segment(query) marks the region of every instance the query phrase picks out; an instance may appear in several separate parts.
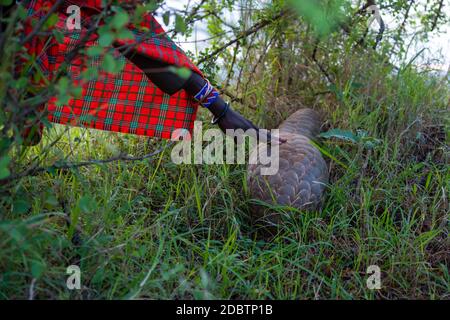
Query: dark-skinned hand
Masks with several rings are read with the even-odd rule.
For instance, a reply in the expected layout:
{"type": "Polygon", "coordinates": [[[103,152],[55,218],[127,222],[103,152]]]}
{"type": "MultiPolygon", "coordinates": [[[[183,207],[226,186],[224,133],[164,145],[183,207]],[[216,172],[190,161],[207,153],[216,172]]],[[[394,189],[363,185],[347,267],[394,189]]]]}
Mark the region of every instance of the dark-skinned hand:
{"type": "Polygon", "coordinates": [[[255,129],[258,139],[261,139],[261,143],[262,142],[272,143],[270,142],[283,143],[287,140],[279,137],[274,137],[274,141],[272,141],[272,137],[269,131],[265,129],[261,129],[256,126],[249,120],[244,117],[238,112],[233,110],[230,106],[228,110],[222,118],[217,123],[220,129],[225,133],[227,129],[241,129],[245,131],[249,129],[255,129]]]}

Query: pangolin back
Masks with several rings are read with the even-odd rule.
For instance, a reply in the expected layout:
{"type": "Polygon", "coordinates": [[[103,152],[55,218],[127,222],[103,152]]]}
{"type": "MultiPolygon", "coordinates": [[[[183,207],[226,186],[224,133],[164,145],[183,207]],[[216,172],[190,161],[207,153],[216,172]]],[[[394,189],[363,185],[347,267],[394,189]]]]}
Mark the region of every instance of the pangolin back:
{"type": "MultiPolygon", "coordinates": [[[[248,182],[250,194],[252,198],[261,200],[266,203],[290,206],[302,210],[316,210],[320,206],[325,187],[329,177],[327,165],[320,153],[311,143],[311,139],[315,137],[320,131],[321,121],[319,114],[311,109],[301,109],[290,116],[279,127],[281,137],[288,140],[279,146],[279,171],[274,175],[261,175],[260,169],[270,165],[254,164],[257,153],[256,148],[251,154],[248,169],[248,182]]],[[[279,215],[262,205],[253,205],[252,212],[257,218],[273,224],[278,222],[279,215]]],[[[257,148],[261,148],[259,152],[267,152],[267,145],[262,143],[257,148]]]]}

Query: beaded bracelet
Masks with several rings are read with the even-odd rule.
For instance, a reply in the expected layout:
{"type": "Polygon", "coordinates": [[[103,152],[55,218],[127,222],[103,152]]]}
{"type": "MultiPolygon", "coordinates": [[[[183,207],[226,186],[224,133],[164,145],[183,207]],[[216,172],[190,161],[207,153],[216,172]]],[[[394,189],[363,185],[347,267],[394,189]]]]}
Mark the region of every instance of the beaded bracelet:
{"type": "Polygon", "coordinates": [[[198,101],[202,106],[208,108],[217,100],[219,96],[219,92],[215,89],[213,87],[207,79],[205,79],[206,81],[204,85],[200,91],[195,95],[194,94],[194,99],[198,101]]]}
{"type": "Polygon", "coordinates": [[[202,106],[208,108],[217,100],[219,96],[219,92],[214,89],[211,92],[201,103],[202,106]]]}
{"type": "Polygon", "coordinates": [[[207,79],[205,79],[206,81],[204,85],[197,94],[194,95],[194,99],[198,101],[200,103],[202,103],[205,98],[208,97],[213,90],[213,88],[210,83],[207,79]]]}

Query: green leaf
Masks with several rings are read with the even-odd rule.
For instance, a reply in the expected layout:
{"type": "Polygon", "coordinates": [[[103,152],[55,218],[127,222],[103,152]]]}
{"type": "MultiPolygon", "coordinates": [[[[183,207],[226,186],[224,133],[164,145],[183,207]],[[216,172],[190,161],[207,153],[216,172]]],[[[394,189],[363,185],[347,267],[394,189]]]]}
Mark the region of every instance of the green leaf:
{"type": "Polygon", "coordinates": [[[99,36],[99,42],[100,46],[105,47],[107,47],[111,45],[114,39],[114,34],[110,32],[106,32],[99,36]]]}
{"type": "Polygon", "coordinates": [[[86,213],[90,211],[89,209],[90,203],[90,198],[88,196],[84,196],[82,197],[81,197],[78,204],[79,204],[79,209],[80,207],[81,211],[86,213]]]}
{"type": "Polygon", "coordinates": [[[183,17],[177,14],[175,17],[175,30],[178,32],[182,33],[186,32],[187,28],[185,21],[183,17]]]}
{"type": "MultiPolygon", "coordinates": [[[[7,149],[11,146],[12,142],[11,139],[9,139],[5,137],[1,138],[0,139],[0,154],[1,154],[5,153],[7,149]]],[[[0,161],[0,171],[1,169],[1,159],[0,161]]]]}
{"type": "Polygon", "coordinates": [[[59,16],[55,13],[52,13],[44,24],[44,29],[48,29],[54,26],[58,22],[59,18],[59,16]]]}
{"type": "Polygon", "coordinates": [[[98,284],[102,282],[105,276],[105,270],[102,268],[98,268],[91,280],[91,283],[94,284],[98,284]]]}
{"type": "Polygon", "coordinates": [[[81,75],[83,80],[90,81],[94,80],[98,78],[98,72],[97,68],[93,67],[90,67],[82,71],[81,75]]]}
{"type": "Polygon", "coordinates": [[[88,213],[93,212],[91,211],[95,210],[96,206],[97,205],[95,200],[89,196],[83,196],[79,199],[78,204],[78,206],[81,211],[81,212],[88,213]]]}
{"type": "Polygon", "coordinates": [[[118,11],[114,16],[111,21],[111,25],[117,30],[119,30],[123,28],[129,21],[129,17],[127,13],[124,11],[118,11]]]}
{"type": "Polygon", "coordinates": [[[125,60],[123,59],[121,59],[116,61],[116,66],[114,72],[114,73],[118,73],[122,71],[125,65],[125,60]]]}
{"type": "Polygon", "coordinates": [[[369,149],[373,149],[376,145],[380,144],[381,140],[377,139],[378,138],[368,136],[368,133],[364,130],[358,129],[356,135],[350,131],[338,129],[332,129],[328,131],[320,134],[319,133],[319,137],[330,139],[328,138],[336,138],[342,140],[349,141],[355,144],[361,144],[365,147],[369,149]]]}
{"type": "Polygon", "coordinates": [[[18,79],[15,83],[15,88],[19,89],[24,88],[28,85],[28,83],[29,79],[26,77],[22,77],[18,79]]]}
{"type": "Polygon", "coordinates": [[[170,13],[171,12],[167,11],[163,14],[162,18],[163,16],[163,21],[166,26],[169,25],[170,21],[170,13]]]}
{"type": "Polygon", "coordinates": [[[0,5],[2,5],[7,6],[12,4],[13,0],[0,0],[0,5]]]}
{"type": "Polygon", "coordinates": [[[381,143],[381,140],[378,139],[374,137],[369,136],[367,132],[364,130],[358,129],[357,132],[357,136],[359,140],[359,142],[363,144],[365,148],[372,149],[374,148],[381,143]]]}
{"type": "Polygon", "coordinates": [[[169,69],[172,72],[176,74],[183,79],[187,79],[191,76],[192,72],[191,70],[185,67],[177,68],[179,67],[170,66],[169,69]]]}
{"type": "Polygon", "coordinates": [[[343,4],[343,0],[335,0],[327,2],[322,2],[306,0],[289,0],[289,1],[300,16],[306,20],[309,24],[313,26],[316,33],[320,36],[325,36],[331,33],[338,24],[343,18],[343,14],[341,8],[343,4]]]}
{"type": "Polygon", "coordinates": [[[352,142],[352,143],[356,143],[359,141],[359,137],[354,134],[350,131],[343,130],[339,129],[332,129],[328,131],[320,134],[319,133],[319,137],[326,138],[326,139],[335,138],[352,142]]]}
{"type": "Polygon", "coordinates": [[[57,42],[61,44],[64,43],[64,35],[60,30],[54,29],[52,32],[57,42]]]}
{"type": "Polygon", "coordinates": [[[44,272],[46,268],[45,262],[44,264],[43,262],[36,260],[32,260],[31,263],[31,271],[33,278],[40,278],[41,276],[44,272]]]}
{"type": "Polygon", "coordinates": [[[117,35],[117,39],[121,39],[123,40],[128,39],[133,40],[134,38],[134,33],[127,29],[122,29],[117,35]]]}
{"type": "Polygon", "coordinates": [[[95,57],[100,55],[102,54],[104,50],[103,47],[99,46],[92,46],[87,49],[86,54],[91,57],[95,57]]]}
{"type": "Polygon", "coordinates": [[[116,69],[116,61],[112,55],[108,53],[109,54],[105,54],[104,59],[102,64],[102,68],[106,71],[110,73],[114,73],[116,69]]]}
{"type": "Polygon", "coordinates": [[[31,205],[24,199],[16,199],[13,203],[13,214],[24,214],[28,212],[31,207],[31,205]]]}
{"type": "Polygon", "coordinates": [[[152,12],[156,10],[159,6],[157,1],[153,0],[151,1],[150,1],[144,5],[146,11],[152,11],[152,12]]]}
{"type": "MultiPolygon", "coordinates": [[[[26,19],[28,15],[28,11],[26,9],[23,4],[19,3],[18,2],[16,6],[17,8],[17,12],[18,16],[21,20],[25,20],[26,19]]],[[[0,0],[1,1],[6,1],[4,0],[0,0]]],[[[5,0],[8,1],[10,0],[5,0]]]]}
{"type": "Polygon", "coordinates": [[[71,89],[71,93],[72,93],[74,97],[79,98],[81,98],[83,90],[84,89],[80,86],[76,86],[78,87],[74,87],[71,89]]]}
{"type": "Polygon", "coordinates": [[[58,88],[59,92],[66,92],[68,90],[69,86],[69,79],[66,77],[61,77],[58,82],[58,88]]]}
{"type": "Polygon", "coordinates": [[[69,102],[70,98],[69,94],[68,93],[70,81],[67,77],[63,77],[61,78],[60,78],[56,87],[58,92],[57,97],[57,101],[56,103],[58,106],[65,105],[69,102]]]}
{"type": "Polygon", "coordinates": [[[6,233],[17,243],[24,243],[25,241],[25,237],[23,233],[23,228],[20,228],[20,225],[7,221],[3,222],[0,222],[0,230],[6,233]]]}
{"type": "Polygon", "coordinates": [[[1,158],[0,159],[0,179],[3,179],[8,177],[9,175],[10,177],[10,172],[8,166],[11,160],[9,156],[8,157],[7,155],[1,158]]]}
{"type": "Polygon", "coordinates": [[[53,194],[49,192],[48,192],[45,197],[45,198],[44,202],[47,208],[52,208],[57,207],[59,203],[57,197],[53,194]]]}

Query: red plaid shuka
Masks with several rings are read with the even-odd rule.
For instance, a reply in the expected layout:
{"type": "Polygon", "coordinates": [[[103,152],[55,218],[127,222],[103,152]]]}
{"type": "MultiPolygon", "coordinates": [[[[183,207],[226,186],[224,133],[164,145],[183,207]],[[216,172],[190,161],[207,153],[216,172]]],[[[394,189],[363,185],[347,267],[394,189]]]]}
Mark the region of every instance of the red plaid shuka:
{"type": "MultiPolygon", "coordinates": [[[[186,129],[191,132],[193,127],[198,105],[183,89],[170,96],[159,89],[150,81],[143,71],[130,62],[116,50],[111,48],[116,61],[124,63],[124,67],[120,73],[112,74],[101,69],[103,58],[88,59],[80,54],[70,62],[67,72],[74,84],[82,87],[82,95],[78,98],[71,98],[66,106],[57,105],[56,98],[52,98],[47,104],[48,118],[51,122],[81,126],[104,130],[165,138],[171,138],[171,133],[176,129],[186,129]],[[81,80],[81,72],[90,66],[99,71],[96,79],[91,81],[81,80]]],[[[58,21],[55,27],[64,33],[64,41],[59,44],[54,37],[35,36],[26,45],[29,54],[36,57],[36,62],[43,75],[49,80],[58,72],[66,54],[79,44],[88,31],[91,16],[102,11],[102,0],[89,0],[85,1],[67,0],[57,9],[58,21]],[[67,30],[66,20],[69,15],[65,12],[70,4],[80,6],[82,19],[81,30],[67,30]]],[[[152,15],[145,14],[140,27],[145,27],[146,32],[129,23],[128,28],[134,35],[134,40],[119,40],[119,44],[127,44],[134,41],[138,43],[133,50],[152,58],[179,67],[186,67],[195,72],[202,74],[180,48],[172,42],[152,15]]],[[[28,18],[25,24],[24,35],[29,34],[33,29],[34,21],[40,21],[56,1],[32,0],[24,2],[28,12],[28,18]]],[[[88,48],[98,44],[98,36],[94,32],[85,44],[88,48]]]]}

